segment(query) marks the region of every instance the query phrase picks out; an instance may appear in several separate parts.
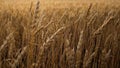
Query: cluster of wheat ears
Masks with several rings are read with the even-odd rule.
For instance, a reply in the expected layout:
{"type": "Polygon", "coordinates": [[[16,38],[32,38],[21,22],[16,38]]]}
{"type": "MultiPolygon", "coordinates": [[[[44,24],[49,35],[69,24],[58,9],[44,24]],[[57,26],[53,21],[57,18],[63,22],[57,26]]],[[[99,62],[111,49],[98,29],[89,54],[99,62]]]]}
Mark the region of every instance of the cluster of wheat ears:
{"type": "Polygon", "coordinates": [[[31,4],[30,8],[26,10],[22,10],[9,8],[10,9],[5,9],[0,8],[0,68],[119,68],[120,66],[120,7],[118,4],[117,6],[111,5],[105,5],[97,6],[97,4],[92,4],[92,3],[85,7],[79,7],[59,8],[51,8],[41,9],[39,0],[35,7],[31,4]]]}

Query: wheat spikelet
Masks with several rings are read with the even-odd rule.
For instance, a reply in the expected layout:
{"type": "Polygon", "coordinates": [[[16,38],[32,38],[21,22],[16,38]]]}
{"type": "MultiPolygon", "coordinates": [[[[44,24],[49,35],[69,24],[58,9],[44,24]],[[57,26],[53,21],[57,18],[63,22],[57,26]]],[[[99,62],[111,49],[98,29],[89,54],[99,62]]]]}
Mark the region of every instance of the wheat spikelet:
{"type": "Polygon", "coordinates": [[[6,39],[3,43],[0,48],[0,53],[1,51],[5,46],[11,38],[12,36],[13,38],[13,33],[15,32],[11,32],[6,38],[6,39]]]}
{"type": "Polygon", "coordinates": [[[76,67],[79,67],[80,59],[79,60],[80,55],[78,54],[80,54],[80,50],[83,43],[83,30],[81,30],[78,43],[77,45],[77,49],[76,56],[77,54],[76,63],[76,67]]]}
{"type": "Polygon", "coordinates": [[[95,13],[87,24],[87,28],[92,22],[93,20],[94,22],[94,18],[95,18],[97,14],[95,13]]]}
{"type": "Polygon", "coordinates": [[[59,32],[64,29],[66,28],[64,27],[62,27],[58,29],[51,37],[46,40],[47,41],[43,43],[43,47],[44,46],[56,36],[58,32],[59,32]]]}
{"type": "Polygon", "coordinates": [[[104,22],[93,34],[94,35],[95,35],[99,34],[102,29],[108,24],[111,19],[113,19],[113,16],[111,16],[107,18],[104,22]]]}
{"type": "Polygon", "coordinates": [[[83,29],[80,34],[78,43],[77,48],[79,50],[82,44],[83,39],[82,41],[83,37],[83,29]]]}
{"type": "Polygon", "coordinates": [[[22,57],[22,55],[26,52],[27,48],[27,47],[26,45],[18,56],[17,58],[11,66],[12,68],[16,68],[16,65],[22,57]]]}
{"type": "Polygon", "coordinates": [[[107,59],[112,56],[110,55],[111,53],[111,49],[109,49],[109,50],[106,54],[104,59],[107,59]]]}
{"type": "Polygon", "coordinates": [[[84,64],[83,68],[86,68],[92,61],[92,60],[94,57],[96,53],[94,52],[93,52],[88,59],[84,64]]]}
{"type": "Polygon", "coordinates": [[[66,54],[66,59],[68,63],[69,67],[70,68],[74,68],[75,66],[75,52],[73,47],[73,49],[69,48],[69,50],[67,47],[66,54]]]}
{"type": "Polygon", "coordinates": [[[108,45],[107,44],[109,40],[112,36],[112,34],[109,34],[108,37],[107,37],[104,45],[108,45]]]}
{"type": "Polygon", "coordinates": [[[58,23],[60,23],[66,14],[67,12],[67,10],[65,10],[61,17],[58,21],[58,23]]]}
{"type": "Polygon", "coordinates": [[[38,0],[36,6],[34,13],[34,17],[31,27],[34,28],[36,28],[34,27],[38,25],[38,20],[39,22],[38,18],[39,20],[38,14],[39,16],[39,7],[40,1],[38,0]]]}
{"type": "Polygon", "coordinates": [[[90,11],[92,7],[92,2],[89,6],[88,11],[87,9],[86,17],[90,15],[90,11]]]}

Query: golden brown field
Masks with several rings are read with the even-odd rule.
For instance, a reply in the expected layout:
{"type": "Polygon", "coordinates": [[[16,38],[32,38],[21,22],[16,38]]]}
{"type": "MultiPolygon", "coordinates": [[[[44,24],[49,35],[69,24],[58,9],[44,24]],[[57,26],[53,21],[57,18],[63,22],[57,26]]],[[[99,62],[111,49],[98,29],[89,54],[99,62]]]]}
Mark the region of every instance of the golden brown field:
{"type": "Polygon", "coordinates": [[[67,0],[61,1],[63,0],[50,0],[52,1],[47,0],[45,1],[41,0],[35,1],[31,0],[27,1],[28,0],[22,0],[18,2],[15,0],[11,1],[9,0],[3,1],[5,0],[0,0],[0,68],[120,68],[120,1],[118,0],[100,0],[102,1],[95,0],[87,1],[89,0],[82,1],[84,0],[70,0],[72,1],[67,0]]]}

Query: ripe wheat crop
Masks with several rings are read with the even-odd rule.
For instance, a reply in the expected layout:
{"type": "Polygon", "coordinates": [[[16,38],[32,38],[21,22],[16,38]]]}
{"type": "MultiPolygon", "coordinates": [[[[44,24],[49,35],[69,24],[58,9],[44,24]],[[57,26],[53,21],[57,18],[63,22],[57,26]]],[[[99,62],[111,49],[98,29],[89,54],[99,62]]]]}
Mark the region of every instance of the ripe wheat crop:
{"type": "Polygon", "coordinates": [[[43,3],[44,2],[39,0],[35,3],[33,2],[25,4],[19,5],[21,4],[11,4],[7,5],[0,3],[0,57],[0,68],[120,68],[120,8],[119,1],[115,0],[116,2],[111,1],[108,3],[103,2],[105,1],[99,3],[98,1],[94,2],[94,1],[81,2],[77,0],[73,2],[74,1],[60,1],[54,2],[54,0],[43,3]]]}

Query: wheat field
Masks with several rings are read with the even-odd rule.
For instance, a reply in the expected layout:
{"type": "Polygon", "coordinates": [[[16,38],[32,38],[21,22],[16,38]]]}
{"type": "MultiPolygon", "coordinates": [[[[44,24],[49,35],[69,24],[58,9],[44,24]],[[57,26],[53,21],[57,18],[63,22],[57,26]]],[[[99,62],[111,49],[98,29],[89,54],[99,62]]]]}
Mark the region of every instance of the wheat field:
{"type": "Polygon", "coordinates": [[[17,0],[9,1],[11,0],[0,0],[0,68],[120,68],[120,1],[118,0],[100,0],[102,1],[94,0],[89,1],[87,0],[50,0],[36,0],[38,1],[32,0],[21,0],[17,2],[17,0]]]}

